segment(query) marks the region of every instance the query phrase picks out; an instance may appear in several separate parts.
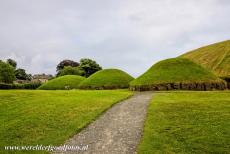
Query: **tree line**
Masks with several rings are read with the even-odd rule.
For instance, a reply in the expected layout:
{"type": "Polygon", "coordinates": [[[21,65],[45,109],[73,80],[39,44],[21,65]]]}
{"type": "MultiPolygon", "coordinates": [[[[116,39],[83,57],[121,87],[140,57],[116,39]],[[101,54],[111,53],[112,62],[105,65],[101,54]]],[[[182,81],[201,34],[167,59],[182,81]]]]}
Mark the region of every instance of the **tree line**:
{"type": "MultiPolygon", "coordinates": [[[[83,58],[79,61],[81,62],[77,62],[72,60],[64,60],[59,63],[56,68],[56,73],[57,71],[56,77],[67,75],[78,75],[86,77],[88,77],[94,73],[100,70],[102,70],[102,67],[95,61],[91,59],[87,58],[83,58]]],[[[26,73],[25,69],[19,68],[17,68],[17,63],[15,60],[11,59],[8,59],[5,61],[0,60],[0,83],[13,83],[13,81],[18,80],[26,80],[30,81],[32,79],[32,75],[26,73]]]]}

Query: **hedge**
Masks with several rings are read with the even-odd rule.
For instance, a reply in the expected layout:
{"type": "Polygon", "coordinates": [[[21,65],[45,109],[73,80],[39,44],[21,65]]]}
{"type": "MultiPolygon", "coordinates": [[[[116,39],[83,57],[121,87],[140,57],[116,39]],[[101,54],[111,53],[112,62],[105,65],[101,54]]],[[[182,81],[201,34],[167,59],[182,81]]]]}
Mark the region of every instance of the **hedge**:
{"type": "Polygon", "coordinates": [[[33,83],[19,84],[12,84],[0,83],[0,89],[36,89],[42,84],[40,83],[33,83]]]}

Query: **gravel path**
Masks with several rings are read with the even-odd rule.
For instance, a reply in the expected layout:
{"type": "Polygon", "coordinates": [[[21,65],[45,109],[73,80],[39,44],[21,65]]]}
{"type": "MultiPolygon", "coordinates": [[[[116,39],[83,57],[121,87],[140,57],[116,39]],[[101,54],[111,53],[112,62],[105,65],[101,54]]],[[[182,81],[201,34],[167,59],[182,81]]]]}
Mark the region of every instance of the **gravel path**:
{"type": "Polygon", "coordinates": [[[88,145],[88,150],[82,151],[73,151],[75,152],[67,151],[65,152],[61,151],[54,152],[58,154],[63,153],[73,153],[96,154],[132,154],[136,153],[136,147],[139,142],[142,135],[143,126],[148,104],[152,97],[152,92],[137,92],[134,96],[130,98],[115,105],[87,127],[67,141],[66,141],[65,145],[75,146],[78,145],[88,145]]]}

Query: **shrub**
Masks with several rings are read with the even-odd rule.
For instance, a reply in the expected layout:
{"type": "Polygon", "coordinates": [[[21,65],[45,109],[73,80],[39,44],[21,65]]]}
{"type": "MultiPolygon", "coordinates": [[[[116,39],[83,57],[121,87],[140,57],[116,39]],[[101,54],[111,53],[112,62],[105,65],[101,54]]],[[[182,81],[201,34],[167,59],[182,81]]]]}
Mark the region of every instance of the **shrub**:
{"type": "Polygon", "coordinates": [[[72,75],[78,75],[82,76],[84,73],[85,72],[80,69],[78,68],[80,67],[76,67],[66,66],[68,67],[64,67],[64,69],[60,70],[58,74],[57,75],[57,76],[72,75]]]}
{"type": "Polygon", "coordinates": [[[36,89],[42,84],[38,83],[34,83],[20,84],[12,84],[0,83],[0,89],[36,89]]]}

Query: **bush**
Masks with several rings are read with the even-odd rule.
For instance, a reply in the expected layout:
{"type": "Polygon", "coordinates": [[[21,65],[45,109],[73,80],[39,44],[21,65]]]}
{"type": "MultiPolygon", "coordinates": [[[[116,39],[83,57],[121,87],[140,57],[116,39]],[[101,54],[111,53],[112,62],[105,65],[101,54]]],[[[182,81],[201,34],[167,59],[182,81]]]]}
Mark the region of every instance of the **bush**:
{"type": "Polygon", "coordinates": [[[36,89],[41,86],[41,83],[26,83],[28,84],[23,84],[23,89],[36,89]]]}
{"type": "Polygon", "coordinates": [[[61,69],[57,75],[59,78],[59,76],[70,75],[78,75],[82,76],[84,73],[84,71],[80,70],[79,67],[75,67],[68,66],[64,67],[62,70],[61,69]]]}
{"type": "Polygon", "coordinates": [[[20,84],[12,84],[0,83],[0,89],[36,89],[42,84],[38,83],[34,83],[20,84]]]}

